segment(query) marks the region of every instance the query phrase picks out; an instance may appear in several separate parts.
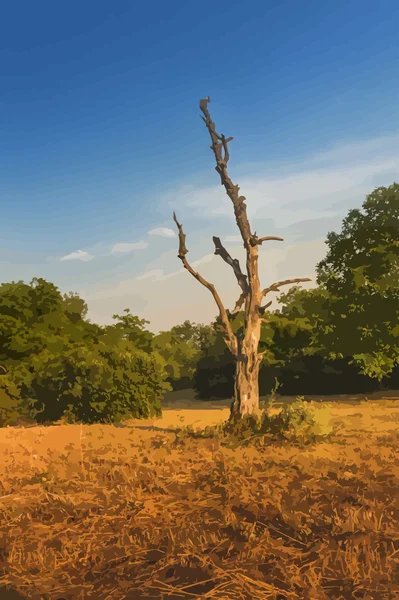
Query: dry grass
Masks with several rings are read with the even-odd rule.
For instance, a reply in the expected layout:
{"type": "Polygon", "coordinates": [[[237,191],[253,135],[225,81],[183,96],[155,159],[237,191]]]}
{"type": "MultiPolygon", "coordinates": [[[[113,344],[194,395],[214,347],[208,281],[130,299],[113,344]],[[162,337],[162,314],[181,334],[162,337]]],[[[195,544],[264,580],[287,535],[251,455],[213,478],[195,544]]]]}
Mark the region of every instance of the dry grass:
{"type": "Polygon", "coordinates": [[[72,425],[0,429],[0,584],[8,584],[29,598],[48,599],[138,600],[142,599],[273,600],[340,599],[388,600],[399,597],[399,560],[398,507],[399,470],[398,400],[382,400],[366,402],[355,401],[330,405],[334,434],[330,440],[307,446],[263,438],[233,450],[216,439],[196,439],[178,436],[167,428],[178,425],[182,416],[185,424],[208,425],[226,417],[228,408],[194,411],[170,407],[160,422],[121,427],[72,425]]]}

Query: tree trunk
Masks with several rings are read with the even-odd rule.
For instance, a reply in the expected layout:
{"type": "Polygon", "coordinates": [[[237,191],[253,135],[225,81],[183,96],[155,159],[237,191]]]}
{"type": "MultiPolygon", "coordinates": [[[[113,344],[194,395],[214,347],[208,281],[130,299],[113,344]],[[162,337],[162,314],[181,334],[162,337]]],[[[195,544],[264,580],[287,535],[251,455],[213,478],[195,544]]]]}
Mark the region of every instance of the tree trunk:
{"type": "MultiPolygon", "coordinates": [[[[234,387],[234,399],[231,408],[231,413],[230,418],[233,420],[239,419],[246,415],[256,412],[259,408],[259,369],[261,360],[258,351],[259,337],[252,332],[252,335],[244,341],[236,358],[236,367],[234,387]]],[[[260,328],[258,325],[259,332],[260,334],[260,328]]]]}

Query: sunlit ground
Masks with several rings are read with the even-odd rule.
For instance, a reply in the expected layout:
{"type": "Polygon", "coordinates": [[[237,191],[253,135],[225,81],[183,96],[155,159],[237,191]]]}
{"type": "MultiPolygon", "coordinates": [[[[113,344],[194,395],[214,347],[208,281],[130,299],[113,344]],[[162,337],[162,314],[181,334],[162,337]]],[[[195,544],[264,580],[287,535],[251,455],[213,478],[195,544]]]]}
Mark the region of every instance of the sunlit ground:
{"type": "MultiPolygon", "coordinates": [[[[130,422],[123,426],[103,425],[69,425],[0,429],[0,581],[30,598],[53,600],[65,599],[128,600],[154,599],[283,600],[387,600],[398,597],[399,566],[398,501],[399,477],[399,401],[392,398],[365,400],[358,397],[310,401],[310,405],[334,428],[331,437],[321,442],[306,444],[265,439],[234,449],[224,446],[219,439],[196,439],[174,433],[181,426],[205,427],[222,421],[229,415],[229,402],[195,403],[183,392],[167,398],[162,419],[130,422]]],[[[9,598],[5,589],[0,590],[0,600],[9,598]]],[[[292,399],[278,399],[277,406],[292,399]]]]}

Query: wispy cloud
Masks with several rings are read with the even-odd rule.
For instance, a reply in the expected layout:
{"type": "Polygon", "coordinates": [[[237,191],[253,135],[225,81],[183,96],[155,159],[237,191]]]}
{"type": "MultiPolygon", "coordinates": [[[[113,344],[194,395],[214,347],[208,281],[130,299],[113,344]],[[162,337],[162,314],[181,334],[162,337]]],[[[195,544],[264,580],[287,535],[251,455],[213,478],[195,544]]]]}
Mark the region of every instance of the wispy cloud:
{"type": "MultiPolygon", "coordinates": [[[[286,167],[285,172],[274,176],[267,167],[258,165],[257,170],[250,175],[242,175],[240,165],[231,174],[240,185],[241,191],[247,199],[247,207],[249,218],[253,220],[272,220],[277,228],[286,228],[297,222],[313,219],[333,217],[337,214],[363,202],[366,194],[370,193],[374,187],[391,184],[397,176],[399,164],[399,135],[390,137],[345,144],[286,167]]],[[[232,216],[231,202],[215,179],[215,185],[210,187],[184,185],[173,192],[173,205],[183,213],[195,218],[223,219],[232,216]]]]}
{"type": "Polygon", "coordinates": [[[136,276],[136,281],[148,280],[152,282],[156,282],[163,281],[167,280],[178,275],[184,271],[183,267],[177,271],[172,271],[174,272],[167,273],[162,269],[153,269],[137,277],[136,276]]]}
{"type": "Polygon", "coordinates": [[[136,280],[140,281],[148,279],[154,281],[158,281],[163,280],[164,276],[164,271],[161,269],[153,269],[137,277],[136,280]]]}
{"type": "Polygon", "coordinates": [[[212,262],[215,257],[215,255],[213,254],[207,254],[201,258],[191,263],[191,266],[196,267],[200,265],[212,262]]]}
{"type": "Polygon", "coordinates": [[[134,243],[118,243],[114,245],[111,251],[112,254],[123,254],[132,252],[138,250],[143,250],[148,247],[148,243],[142,240],[134,243]]]}
{"type": "Polygon", "coordinates": [[[148,233],[149,235],[153,235],[172,238],[176,236],[175,232],[172,229],[164,227],[158,227],[160,228],[155,228],[149,231],[148,233]]]}
{"type": "MultiPolygon", "coordinates": [[[[397,178],[399,152],[392,138],[343,145],[300,163],[296,162],[275,173],[267,164],[251,176],[245,175],[239,165],[231,174],[247,198],[248,214],[254,230],[260,235],[280,235],[286,242],[271,242],[260,247],[259,267],[262,284],[268,285],[274,281],[295,277],[311,277],[312,281],[302,287],[316,286],[315,266],[326,254],[325,237],[329,231],[339,231],[342,219],[349,209],[360,207],[366,197],[376,186],[389,185],[397,178]]],[[[185,272],[176,258],[176,250],[162,243],[162,237],[173,237],[158,233],[159,227],[151,230],[151,235],[161,235],[158,241],[160,247],[145,256],[148,260],[129,267],[129,272],[117,272],[123,278],[120,282],[101,280],[102,289],[93,291],[88,297],[91,318],[106,323],[112,314],[128,305],[150,320],[154,330],[163,329],[185,320],[209,322],[217,312],[212,298],[207,290],[185,272]]],[[[218,234],[231,250],[233,257],[239,259],[243,268],[245,264],[245,251],[235,223],[231,202],[215,179],[215,185],[181,186],[162,197],[163,207],[166,202],[176,209],[188,235],[189,262],[206,279],[217,286],[218,291],[227,307],[233,307],[239,293],[234,274],[221,259],[213,254],[212,235],[218,234]]]]}
{"type": "Polygon", "coordinates": [[[86,251],[79,250],[74,252],[73,252],[64,256],[59,259],[61,261],[66,261],[79,260],[84,262],[89,261],[91,261],[94,257],[95,256],[91,255],[86,251]]]}

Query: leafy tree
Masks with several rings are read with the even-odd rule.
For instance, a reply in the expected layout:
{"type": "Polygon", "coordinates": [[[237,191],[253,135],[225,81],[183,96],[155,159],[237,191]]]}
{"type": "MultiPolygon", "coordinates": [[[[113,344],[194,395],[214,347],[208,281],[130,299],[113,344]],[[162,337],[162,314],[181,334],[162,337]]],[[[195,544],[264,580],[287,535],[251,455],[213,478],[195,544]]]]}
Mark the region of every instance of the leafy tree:
{"type": "Polygon", "coordinates": [[[0,285],[0,364],[4,365],[4,372],[0,379],[0,419],[9,421],[14,413],[25,414],[29,409],[39,422],[59,419],[66,411],[75,418],[89,422],[120,419],[124,416],[144,417],[160,413],[160,397],[171,387],[166,381],[165,361],[160,355],[152,351],[153,334],[145,328],[146,321],[140,319],[126,310],[124,315],[114,317],[118,322],[110,327],[101,327],[86,320],[87,304],[75,294],[62,295],[56,286],[42,279],[35,279],[30,284],[15,282],[0,285]]]}
{"type": "Polygon", "coordinates": [[[330,233],[327,238],[328,250],[327,256],[317,267],[319,285],[328,293],[330,318],[321,323],[319,341],[328,350],[331,357],[341,358],[350,356],[364,374],[381,380],[392,372],[398,363],[399,347],[399,185],[395,183],[388,188],[382,187],[377,189],[367,197],[361,210],[352,210],[344,220],[341,233],[330,233]]]}
{"type": "Polygon", "coordinates": [[[124,340],[131,342],[135,348],[140,349],[146,352],[150,352],[152,347],[152,343],[154,335],[146,327],[149,323],[149,321],[142,319],[131,313],[130,309],[126,308],[123,315],[113,315],[113,319],[117,321],[115,324],[105,328],[104,335],[105,335],[104,340],[108,343],[112,344],[124,340]]]}

